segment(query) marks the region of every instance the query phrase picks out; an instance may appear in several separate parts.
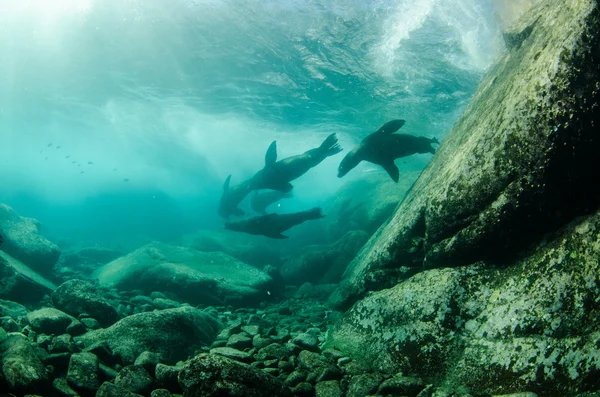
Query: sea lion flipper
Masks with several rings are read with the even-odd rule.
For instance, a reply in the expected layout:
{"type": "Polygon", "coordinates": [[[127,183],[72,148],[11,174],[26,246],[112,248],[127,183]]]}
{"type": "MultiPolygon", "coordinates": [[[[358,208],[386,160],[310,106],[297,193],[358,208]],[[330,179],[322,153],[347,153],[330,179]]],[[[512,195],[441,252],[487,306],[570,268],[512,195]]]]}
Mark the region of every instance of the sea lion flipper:
{"type": "Polygon", "coordinates": [[[240,208],[236,208],[233,213],[233,214],[237,216],[241,216],[245,215],[245,211],[241,210],[240,208]]]}
{"type": "Polygon", "coordinates": [[[226,179],[223,185],[223,191],[226,192],[229,190],[231,175],[232,177],[231,173],[226,179]]]}
{"type": "Polygon", "coordinates": [[[273,234],[265,234],[265,236],[270,238],[277,239],[286,239],[290,237],[288,236],[286,236],[280,233],[277,233],[273,234]]]}
{"type": "Polygon", "coordinates": [[[266,167],[275,163],[277,159],[277,152],[276,141],[273,141],[269,147],[266,153],[265,158],[265,167],[266,167]]]}
{"type": "Polygon", "coordinates": [[[393,120],[386,123],[375,132],[372,134],[391,134],[395,132],[399,129],[405,124],[405,120],[397,119],[398,120],[393,120]]]}
{"type": "Polygon", "coordinates": [[[381,165],[386,171],[387,172],[394,182],[398,182],[399,178],[399,170],[392,160],[386,163],[381,164],[381,165]]]}
{"type": "Polygon", "coordinates": [[[287,193],[293,190],[293,186],[291,183],[287,182],[288,183],[282,183],[272,187],[274,189],[272,190],[277,190],[283,192],[283,193],[287,193]]]}

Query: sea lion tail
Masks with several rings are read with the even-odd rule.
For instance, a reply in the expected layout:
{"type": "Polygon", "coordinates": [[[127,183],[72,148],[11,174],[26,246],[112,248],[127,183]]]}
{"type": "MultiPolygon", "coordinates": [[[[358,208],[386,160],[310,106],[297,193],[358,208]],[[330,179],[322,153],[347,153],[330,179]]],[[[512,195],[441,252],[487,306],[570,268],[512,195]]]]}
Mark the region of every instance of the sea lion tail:
{"type": "Polygon", "coordinates": [[[434,137],[434,138],[431,139],[431,143],[439,144],[439,143],[438,139],[434,137]]]}
{"type": "Polygon", "coordinates": [[[328,157],[336,154],[342,151],[342,147],[338,144],[338,140],[336,135],[337,134],[333,133],[326,138],[318,149],[324,153],[324,157],[328,157]]]}

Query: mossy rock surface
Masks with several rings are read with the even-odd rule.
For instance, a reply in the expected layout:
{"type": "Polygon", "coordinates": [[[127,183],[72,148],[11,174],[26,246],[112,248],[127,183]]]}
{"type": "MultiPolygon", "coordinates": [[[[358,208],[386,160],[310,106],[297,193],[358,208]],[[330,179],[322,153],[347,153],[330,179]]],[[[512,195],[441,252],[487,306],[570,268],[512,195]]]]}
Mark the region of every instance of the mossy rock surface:
{"type": "Polygon", "coordinates": [[[597,2],[592,0],[545,0],[539,2],[506,33],[509,47],[482,80],[476,93],[460,118],[444,139],[436,154],[388,223],[376,232],[348,268],[340,286],[330,299],[330,306],[345,309],[369,291],[390,287],[412,273],[405,268],[425,268],[466,265],[479,261],[509,263],[525,248],[540,241],[545,234],[557,230],[577,217],[594,211],[600,205],[600,186],[597,182],[600,159],[597,154],[600,137],[597,132],[600,118],[600,20],[597,2]]]}
{"type": "Polygon", "coordinates": [[[554,237],[511,266],[493,268],[482,263],[461,267],[433,269],[421,272],[392,288],[371,294],[353,306],[329,333],[325,348],[336,348],[358,361],[371,364],[374,370],[390,373],[402,372],[419,375],[429,383],[462,386],[495,394],[528,390],[543,396],[575,395],[579,392],[600,389],[600,359],[597,348],[600,342],[600,212],[571,223],[554,237]]]}

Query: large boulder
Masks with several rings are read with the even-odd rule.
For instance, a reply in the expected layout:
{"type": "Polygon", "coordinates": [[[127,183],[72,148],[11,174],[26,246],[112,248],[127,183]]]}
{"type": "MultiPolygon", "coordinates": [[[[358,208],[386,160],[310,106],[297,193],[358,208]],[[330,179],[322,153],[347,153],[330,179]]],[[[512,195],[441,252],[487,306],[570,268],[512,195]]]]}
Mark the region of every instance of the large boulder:
{"type": "Polygon", "coordinates": [[[300,285],[306,282],[317,283],[337,283],[348,265],[362,246],[368,239],[368,234],[362,230],[355,230],[348,232],[335,243],[326,245],[315,245],[304,247],[300,254],[292,256],[281,268],[281,275],[286,284],[300,285]]]}
{"type": "Polygon", "coordinates": [[[470,104],[445,138],[433,159],[405,198],[388,224],[378,230],[349,267],[340,286],[329,302],[335,308],[347,308],[369,290],[391,287],[408,274],[403,267],[427,267],[464,265],[480,260],[495,262],[509,262],[524,248],[539,241],[545,233],[555,231],[578,216],[594,211],[600,203],[600,184],[596,183],[600,160],[596,153],[600,137],[597,133],[600,112],[595,111],[600,102],[600,35],[598,3],[593,0],[544,0],[527,12],[505,35],[509,49],[493,66],[481,83],[470,104]]]}
{"type": "Polygon", "coordinates": [[[52,294],[52,302],[55,307],[73,316],[78,317],[83,314],[89,315],[95,319],[103,326],[108,326],[116,322],[119,318],[116,309],[102,296],[97,287],[88,281],[74,279],[65,282],[58,287],[52,294]]]}
{"type": "Polygon", "coordinates": [[[23,263],[4,252],[0,250],[0,299],[4,299],[17,302],[28,303],[33,303],[39,301],[43,296],[52,292],[57,287],[53,283],[31,269],[23,263]]]}
{"type": "Polygon", "coordinates": [[[102,286],[108,286],[126,290],[139,289],[149,294],[154,291],[168,292],[177,296],[182,300],[194,304],[247,304],[265,299],[273,285],[273,279],[262,271],[246,264],[222,252],[200,252],[190,248],[173,246],[152,242],[102,267],[95,274],[102,286]]]}
{"type": "Polygon", "coordinates": [[[197,349],[205,345],[210,345],[214,340],[220,328],[220,324],[213,316],[193,307],[186,306],[174,309],[157,310],[133,315],[122,319],[110,327],[89,332],[74,339],[77,341],[83,343],[86,348],[96,344],[107,344],[114,354],[121,357],[124,364],[133,364],[138,356],[146,351],[158,354],[162,363],[173,364],[194,355],[197,349]]]}
{"type": "Polygon", "coordinates": [[[527,390],[546,395],[575,395],[579,392],[599,389],[600,362],[597,348],[600,342],[600,211],[594,215],[573,223],[551,241],[509,267],[491,268],[481,263],[468,266],[424,271],[389,289],[373,293],[354,305],[330,332],[325,347],[335,347],[362,363],[369,363],[375,370],[388,373],[398,372],[416,374],[431,383],[470,387],[475,390],[497,394],[527,390]]]}
{"type": "Polygon", "coordinates": [[[19,216],[12,208],[4,204],[0,204],[0,232],[3,236],[4,242],[0,245],[0,249],[22,262],[34,270],[44,275],[51,274],[53,266],[56,264],[60,256],[60,251],[58,247],[40,234],[39,229],[40,225],[38,221],[32,218],[27,218],[19,216]]]}

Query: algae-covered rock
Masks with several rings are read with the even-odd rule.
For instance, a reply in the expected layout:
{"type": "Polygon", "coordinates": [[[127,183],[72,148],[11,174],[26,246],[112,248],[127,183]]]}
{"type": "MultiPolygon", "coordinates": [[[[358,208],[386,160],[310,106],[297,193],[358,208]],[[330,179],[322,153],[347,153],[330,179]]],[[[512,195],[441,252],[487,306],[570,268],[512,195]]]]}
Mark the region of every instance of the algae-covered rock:
{"type": "Polygon", "coordinates": [[[27,314],[27,319],[34,330],[39,333],[51,334],[55,334],[59,335],[65,333],[67,329],[67,327],[77,320],[73,317],[55,308],[41,308],[43,309],[36,310],[27,314]]]}
{"type": "Polygon", "coordinates": [[[367,232],[360,230],[355,230],[347,233],[336,242],[329,245],[314,245],[303,248],[302,253],[291,257],[284,265],[281,269],[281,275],[286,284],[300,285],[305,282],[318,283],[333,283],[338,282],[346,267],[363,245],[368,239],[367,232]]]}
{"type": "Polygon", "coordinates": [[[161,361],[167,364],[173,364],[180,360],[184,360],[193,355],[196,349],[213,342],[219,329],[220,325],[214,317],[200,310],[188,306],[174,309],[158,310],[133,315],[122,319],[108,328],[91,331],[81,336],[75,338],[75,340],[81,342],[87,347],[98,344],[106,344],[113,353],[120,356],[124,364],[133,364],[136,358],[144,351],[156,353],[161,356],[161,361]]]}
{"type": "Polygon", "coordinates": [[[599,166],[597,126],[600,122],[596,108],[600,105],[600,21],[597,2],[593,0],[542,0],[522,17],[508,33],[517,41],[497,61],[483,79],[472,101],[442,143],[432,161],[421,175],[388,224],[378,230],[349,267],[340,286],[330,300],[332,306],[345,309],[368,291],[390,287],[407,276],[402,267],[428,267],[465,265],[480,260],[495,262],[512,260],[520,250],[539,241],[545,233],[555,231],[578,216],[594,211],[600,203],[600,184],[596,183],[599,166]]]}
{"type": "Polygon", "coordinates": [[[52,294],[52,302],[55,307],[73,316],[77,317],[82,314],[86,314],[96,319],[101,325],[106,326],[113,324],[119,319],[116,309],[100,294],[97,287],[88,281],[73,279],[65,282],[58,287],[52,294]]]}
{"type": "Polygon", "coordinates": [[[16,259],[22,262],[35,271],[45,275],[49,275],[60,256],[60,251],[58,247],[40,234],[39,229],[40,225],[38,221],[32,218],[27,218],[19,216],[11,207],[0,203],[0,228],[4,241],[0,249],[16,259]]]}
{"type": "Polygon", "coordinates": [[[212,354],[200,354],[186,363],[179,374],[179,382],[184,392],[184,397],[240,396],[255,397],[263,397],[279,396],[284,397],[293,395],[281,380],[249,365],[212,354]]]}
{"type": "Polygon", "coordinates": [[[9,334],[5,340],[0,344],[0,364],[5,381],[11,391],[18,394],[25,394],[28,392],[44,393],[50,386],[50,381],[45,368],[37,354],[36,350],[31,346],[29,341],[24,335],[15,333],[16,334],[9,334]]]}
{"type": "Polygon", "coordinates": [[[195,304],[249,304],[266,298],[268,290],[273,288],[271,277],[259,270],[221,252],[206,253],[183,247],[172,246],[154,242],[146,245],[137,250],[102,267],[96,274],[102,286],[112,286],[122,289],[139,289],[149,294],[153,291],[169,292],[188,302],[195,304]]]}
{"type": "Polygon", "coordinates": [[[39,301],[44,295],[52,292],[57,286],[15,258],[0,250],[0,298],[23,303],[31,303],[39,301]]]}
{"type": "Polygon", "coordinates": [[[600,212],[572,223],[547,243],[509,267],[491,268],[481,263],[457,268],[433,269],[419,273],[394,287],[374,293],[355,304],[329,333],[326,347],[335,347],[362,363],[370,363],[375,370],[390,373],[415,374],[429,382],[437,384],[464,385],[493,394],[528,390],[546,395],[575,395],[577,391],[596,390],[600,365],[597,350],[600,338],[600,212]]]}

